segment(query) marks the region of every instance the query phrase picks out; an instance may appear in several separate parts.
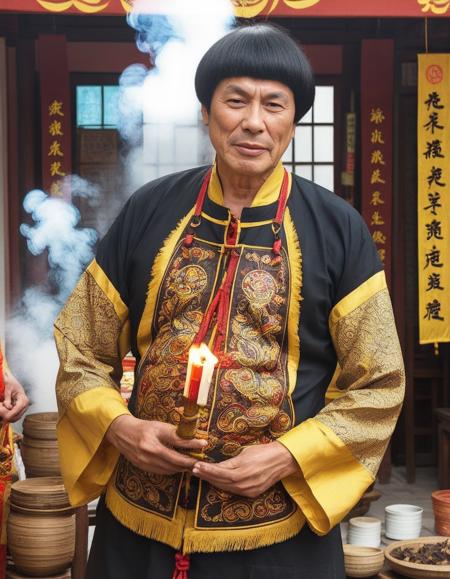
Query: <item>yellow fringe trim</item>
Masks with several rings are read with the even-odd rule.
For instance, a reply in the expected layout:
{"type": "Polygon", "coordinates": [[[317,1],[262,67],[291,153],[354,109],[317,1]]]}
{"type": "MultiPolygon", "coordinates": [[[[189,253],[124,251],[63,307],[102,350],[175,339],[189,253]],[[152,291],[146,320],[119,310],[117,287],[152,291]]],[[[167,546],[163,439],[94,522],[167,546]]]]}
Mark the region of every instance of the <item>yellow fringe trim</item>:
{"type": "Polygon", "coordinates": [[[289,394],[292,394],[297,382],[297,372],[300,361],[300,340],[299,333],[300,309],[302,282],[302,255],[299,241],[289,209],[286,208],[284,223],[284,227],[286,236],[290,273],[290,292],[288,314],[288,365],[289,387],[289,394]]]}
{"type": "Polygon", "coordinates": [[[109,483],[106,495],[106,505],[120,523],[135,533],[161,542],[168,545],[177,550],[182,548],[183,553],[232,551],[241,550],[249,550],[282,542],[287,540],[298,534],[307,520],[298,507],[289,518],[275,523],[241,529],[237,528],[207,529],[201,529],[195,528],[195,510],[187,510],[181,507],[177,507],[175,519],[171,520],[143,510],[125,500],[117,491],[114,485],[109,483]]]}
{"type": "Polygon", "coordinates": [[[287,519],[271,524],[243,529],[236,528],[228,529],[202,529],[194,528],[195,511],[189,511],[183,544],[183,552],[187,554],[198,552],[212,552],[246,550],[250,550],[286,541],[299,533],[306,520],[299,508],[287,519]]]}
{"type": "Polygon", "coordinates": [[[118,493],[112,482],[108,486],[106,494],[106,504],[111,512],[119,521],[123,525],[132,531],[138,534],[158,541],[168,545],[177,550],[181,548],[186,521],[187,511],[180,507],[177,508],[175,518],[171,520],[146,511],[127,501],[118,493]]]}
{"type": "Polygon", "coordinates": [[[195,208],[193,207],[185,217],[181,219],[165,240],[155,259],[152,267],[146,302],[143,314],[139,324],[137,340],[138,349],[142,359],[143,358],[150,344],[150,332],[155,308],[164,274],[171,259],[182,233],[189,223],[195,208]]]}

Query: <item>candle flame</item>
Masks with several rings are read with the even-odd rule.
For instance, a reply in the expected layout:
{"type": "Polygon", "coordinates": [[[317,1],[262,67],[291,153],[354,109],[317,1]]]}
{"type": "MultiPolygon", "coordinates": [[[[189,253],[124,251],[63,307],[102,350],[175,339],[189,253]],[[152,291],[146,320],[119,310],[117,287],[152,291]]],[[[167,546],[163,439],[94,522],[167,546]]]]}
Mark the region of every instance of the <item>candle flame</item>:
{"type": "Polygon", "coordinates": [[[202,343],[201,342],[200,346],[192,345],[189,351],[189,357],[190,361],[194,364],[203,366],[207,362],[216,365],[218,361],[217,357],[212,353],[206,344],[202,343]]]}
{"type": "Polygon", "coordinates": [[[197,398],[200,387],[201,393],[200,399],[204,400],[209,388],[215,365],[218,363],[218,359],[214,355],[204,343],[198,345],[192,345],[189,350],[188,363],[184,392],[184,397],[192,399],[197,398]],[[200,378],[197,370],[200,369],[200,378]]]}

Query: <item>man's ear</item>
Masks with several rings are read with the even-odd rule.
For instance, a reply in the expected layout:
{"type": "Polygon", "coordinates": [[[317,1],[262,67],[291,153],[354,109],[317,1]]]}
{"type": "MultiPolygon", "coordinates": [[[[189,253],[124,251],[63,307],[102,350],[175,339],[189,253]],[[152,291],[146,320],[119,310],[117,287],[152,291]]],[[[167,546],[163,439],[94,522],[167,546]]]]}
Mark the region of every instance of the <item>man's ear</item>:
{"type": "Polygon", "coordinates": [[[205,106],[203,104],[201,107],[201,112],[203,124],[206,126],[208,126],[209,122],[209,115],[207,110],[205,106]]]}

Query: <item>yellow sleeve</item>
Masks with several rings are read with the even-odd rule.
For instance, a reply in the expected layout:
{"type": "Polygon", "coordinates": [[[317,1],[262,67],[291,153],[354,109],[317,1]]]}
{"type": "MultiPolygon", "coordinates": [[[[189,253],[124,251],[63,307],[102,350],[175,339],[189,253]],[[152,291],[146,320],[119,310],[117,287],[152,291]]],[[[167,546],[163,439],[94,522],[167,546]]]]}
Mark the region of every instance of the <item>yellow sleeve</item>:
{"type": "Polygon", "coordinates": [[[57,428],[58,439],[60,451],[60,461],[61,469],[66,488],[72,505],[77,506],[84,504],[98,497],[102,492],[114,470],[119,456],[118,451],[104,439],[105,434],[113,420],[122,414],[130,414],[124,401],[118,392],[109,388],[98,387],[87,391],[76,397],[59,421],[57,428]]]}
{"type": "Polygon", "coordinates": [[[358,501],[366,489],[374,480],[400,412],[404,394],[404,374],[403,363],[389,296],[383,272],[379,272],[342,299],[333,309],[330,315],[330,330],[341,370],[335,386],[342,395],[331,401],[314,417],[300,424],[278,439],[293,455],[299,466],[299,474],[288,477],[282,481],[286,489],[304,513],[312,530],[319,535],[325,534],[338,524],[358,501]]]}
{"type": "Polygon", "coordinates": [[[62,476],[72,505],[81,505],[100,495],[113,472],[118,459],[118,451],[105,440],[105,434],[113,420],[122,414],[130,414],[120,394],[121,362],[129,347],[128,311],[120,296],[99,266],[94,260],[82,277],[55,322],[55,339],[60,360],[56,389],[59,413],[59,420],[57,429],[62,476]]]}

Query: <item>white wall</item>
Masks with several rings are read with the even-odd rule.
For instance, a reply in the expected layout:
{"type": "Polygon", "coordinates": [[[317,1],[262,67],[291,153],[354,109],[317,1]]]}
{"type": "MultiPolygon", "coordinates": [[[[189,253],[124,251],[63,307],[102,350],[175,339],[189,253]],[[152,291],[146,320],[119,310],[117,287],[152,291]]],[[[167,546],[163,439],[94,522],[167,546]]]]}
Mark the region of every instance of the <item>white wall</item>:
{"type": "Polygon", "coordinates": [[[4,344],[4,339],[6,308],[6,288],[7,278],[6,273],[8,245],[8,235],[7,204],[8,200],[7,191],[7,96],[6,87],[7,83],[6,64],[6,46],[4,38],[0,38],[0,342],[4,344]]]}

